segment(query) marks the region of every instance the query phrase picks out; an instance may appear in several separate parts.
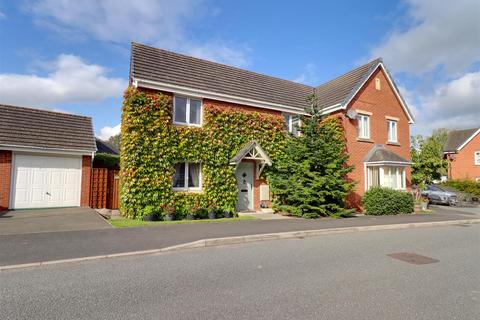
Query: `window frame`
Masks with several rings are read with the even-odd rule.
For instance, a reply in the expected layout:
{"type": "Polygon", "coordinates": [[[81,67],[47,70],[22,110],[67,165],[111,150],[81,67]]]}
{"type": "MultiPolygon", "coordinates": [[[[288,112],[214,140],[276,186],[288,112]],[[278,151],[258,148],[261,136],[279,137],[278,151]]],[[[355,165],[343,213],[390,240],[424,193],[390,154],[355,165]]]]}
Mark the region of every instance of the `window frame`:
{"type": "MultiPolygon", "coordinates": [[[[185,168],[184,187],[172,187],[174,191],[202,191],[202,165],[201,163],[193,162],[189,162],[185,161],[187,162],[178,162],[174,164],[184,164],[185,168]],[[199,166],[199,187],[188,187],[189,171],[190,164],[198,164],[199,166]]],[[[173,178],[172,180],[172,186],[173,184],[173,178]]]]}
{"type": "Polygon", "coordinates": [[[387,141],[391,143],[398,143],[398,121],[396,120],[391,119],[387,119],[387,141]],[[393,130],[394,128],[394,138],[396,139],[391,139],[391,131],[390,133],[391,128],[391,124],[393,125],[392,128],[393,130]]]}
{"type": "Polygon", "coordinates": [[[476,165],[480,165],[480,151],[475,151],[474,154],[474,164],[476,165]]]}
{"type": "Polygon", "coordinates": [[[357,119],[358,125],[358,138],[361,139],[370,139],[371,135],[370,132],[370,115],[362,113],[358,113],[357,119]],[[362,132],[361,128],[362,124],[362,118],[366,119],[366,130],[367,134],[366,136],[362,136],[362,132]]]}
{"type": "Polygon", "coordinates": [[[198,97],[194,97],[181,95],[174,95],[173,100],[173,106],[172,123],[175,125],[188,126],[197,127],[201,127],[203,124],[203,99],[198,97]],[[176,107],[176,98],[181,98],[186,99],[186,122],[181,122],[175,121],[176,107]],[[190,123],[190,104],[191,100],[201,101],[200,102],[200,123],[198,124],[194,123],[190,123]]]}
{"type": "MultiPolygon", "coordinates": [[[[285,120],[286,117],[288,120],[287,124],[286,122],[287,128],[287,132],[292,134],[292,135],[296,137],[300,136],[300,131],[294,127],[294,117],[299,115],[283,112],[282,114],[285,120]],[[294,128],[296,131],[297,132],[294,132],[294,128]]],[[[299,117],[298,122],[298,126],[301,127],[301,120],[299,117]]]]}
{"type": "Polygon", "coordinates": [[[369,180],[371,168],[378,167],[379,173],[378,172],[379,180],[378,187],[386,187],[401,191],[407,191],[406,184],[406,167],[392,164],[376,165],[371,165],[365,164],[365,191],[368,191],[371,187],[371,181],[369,180]],[[394,168],[395,172],[394,179],[396,179],[396,183],[397,187],[393,188],[385,184],[385,172],[387,167],[391,170],[390,168],[394,168]]]}

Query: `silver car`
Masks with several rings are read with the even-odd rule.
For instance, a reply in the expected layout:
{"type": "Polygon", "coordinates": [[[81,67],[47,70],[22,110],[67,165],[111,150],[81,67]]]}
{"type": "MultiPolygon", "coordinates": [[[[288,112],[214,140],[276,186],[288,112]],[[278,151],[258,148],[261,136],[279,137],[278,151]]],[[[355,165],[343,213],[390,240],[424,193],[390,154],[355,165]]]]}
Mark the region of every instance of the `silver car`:
{"type": "Polygon", "coordinates": [[[425,190],[422,191],[422,195],[428,198],[430,203],[435,204],[443,204],[451,206],[455,206],[456,205],[458,201],[457,194],[445,190],[438,186],[432,185],[427,185],[425,190]]]}

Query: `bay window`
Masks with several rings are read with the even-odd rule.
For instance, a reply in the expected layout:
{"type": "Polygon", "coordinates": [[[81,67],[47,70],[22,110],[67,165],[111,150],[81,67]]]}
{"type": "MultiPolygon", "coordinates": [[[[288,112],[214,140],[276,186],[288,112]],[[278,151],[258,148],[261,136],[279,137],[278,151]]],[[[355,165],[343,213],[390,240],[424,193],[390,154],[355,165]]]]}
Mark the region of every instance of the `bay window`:
{"type": "Polygon", "coordinates": [[[367,190],[373,187],[386,187],[391,188],[397,190],[406,190],[406,180],[405,167],[395,166],[366,166],[367,171],[366,174],[367,175],[366,184],[367,190]]]}
{"type": "Polygon", "coordinates": [[[182,162],[175,164],[175,171],[173,179],[173,186],[174,190],[182,190],[186,191],[190,190],[194,191],[195,190],[201,190],[201,165],[197,163],[182,162]]]}
{"type": "Polygon", "coordinates": [[[174,98],[173,123],[176,124],[194,126],[200,126],[202,121],[202,100],[197,99],[175,96],[174,98]]]}

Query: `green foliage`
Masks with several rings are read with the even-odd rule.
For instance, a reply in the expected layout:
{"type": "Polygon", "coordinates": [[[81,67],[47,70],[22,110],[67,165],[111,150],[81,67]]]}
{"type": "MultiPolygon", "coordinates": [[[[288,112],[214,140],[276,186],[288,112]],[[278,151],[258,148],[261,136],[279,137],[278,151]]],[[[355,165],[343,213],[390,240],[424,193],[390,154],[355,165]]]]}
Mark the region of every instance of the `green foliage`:
{"type": "Polygon", "coordinates": [[[121,146],[121,135],[119,134],[111,136],[108,140],[109,144],[113,146],[117,151],[119,151],[121,146]]]}
{"type": "Polygon", "coordinates": [[[392,189],[390,188],[375,187],[370,189],[365,193],[363,201],[365,213],[371,215],[393,215],[403,213],[412,213],[414,208],[414,201],[413,196],[409,193],[392,189]]]}
{"type": "Polygon", "coordinates": [[[425,138],[419,135],[415,136],[411,138],[411,151],[412,167],[411,165],[412,173],[411,175],[412,179],[412,183],[422,187],[427,184],[431,184],[435,180],[440,180],[442,176],[446,175],[448,165],[447,161],[443,159],[443,148],[446,142],[449,133],[444,129],[440,129],[434,131],[430,137],[425,138]]]}
{"type": "Polygon", "coordinates": [[[477,197],[480,197],[480,182],[476,182],[471,180],[464,179],[466,180],[449,180],[442,183],[444,185],[455,189],[462,192],[468,193],[477,197]]]}
{"type": "Polygon", "coordinates": [[[114,169],[118,170],[120,166],[120,158],[118,155],[114,155],[105,153],[96,153],[93,160],[93,167],[96,168],[105,168],[114,169]]]}
{"type": "Polygon", "coordinates": [[[203,127],[172,126],[172,100],[163,94],[148,94],[129,88],[125,93],[122,111],[121,146],[121,213],[129,218],[142,218],[145,206],[173,205],[177,210],[177,218],[183,218],[197,202],[204,208],[213,205],[221,211],[234,212],[237,199],[237,188],[235,174],[235,167],[229,164],[230,159],[248,142],[254,139],[259,142],[275,163],[282,152],[287,139],[284,129],[283,118],[279,115],[271,115],[254,112],[246,112],[205,104],[203,112],[203,127]],[[174,173],[174,164],[187,161],[202,163],[203,192],[197,193],[173,192],[172,187],[172,180],[174,173]]]}
{"type": "Polygon", "coordinates": [[[319,110],[313,103],[311,108],[309,117],[302,117],[304,125],[300,128],[302,135],[296,138],[290,137],[287,143],[285,150],[276,167],[269,175],[269,182],[274,198],[274,210],[283,211],[295,216],[307,218],[317,218],[321,216],[330,216],[348,212],[345,208],[345,199],[349,191],[353,188],[353,184],[346,181],[345,176],[354,169],[347,165],[348,155],[345,151],[345,138],[341,120],[337,118],[329,118],[322,120],[319,110]]]}

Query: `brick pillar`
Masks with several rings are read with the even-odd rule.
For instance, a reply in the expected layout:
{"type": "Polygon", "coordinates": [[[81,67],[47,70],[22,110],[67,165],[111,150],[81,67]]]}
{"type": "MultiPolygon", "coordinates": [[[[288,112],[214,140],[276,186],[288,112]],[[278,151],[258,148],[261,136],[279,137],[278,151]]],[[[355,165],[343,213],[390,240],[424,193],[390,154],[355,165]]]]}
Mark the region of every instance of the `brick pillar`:
{"type": "Polygon", "coordinates": [[[0,150],[0,211],[9,209],[10,190],[11,184],[12,160],[12,152],[10,151],[0,150]]]}
{"type": "Polygon", "coordinates": [[[90,156],[83,156],[82,159],[82,174],[81,191],[80,206],[83,207],[89,207],[90,205],[90,195],[91,179],[92,161],[92,157],[90,156]]]}

